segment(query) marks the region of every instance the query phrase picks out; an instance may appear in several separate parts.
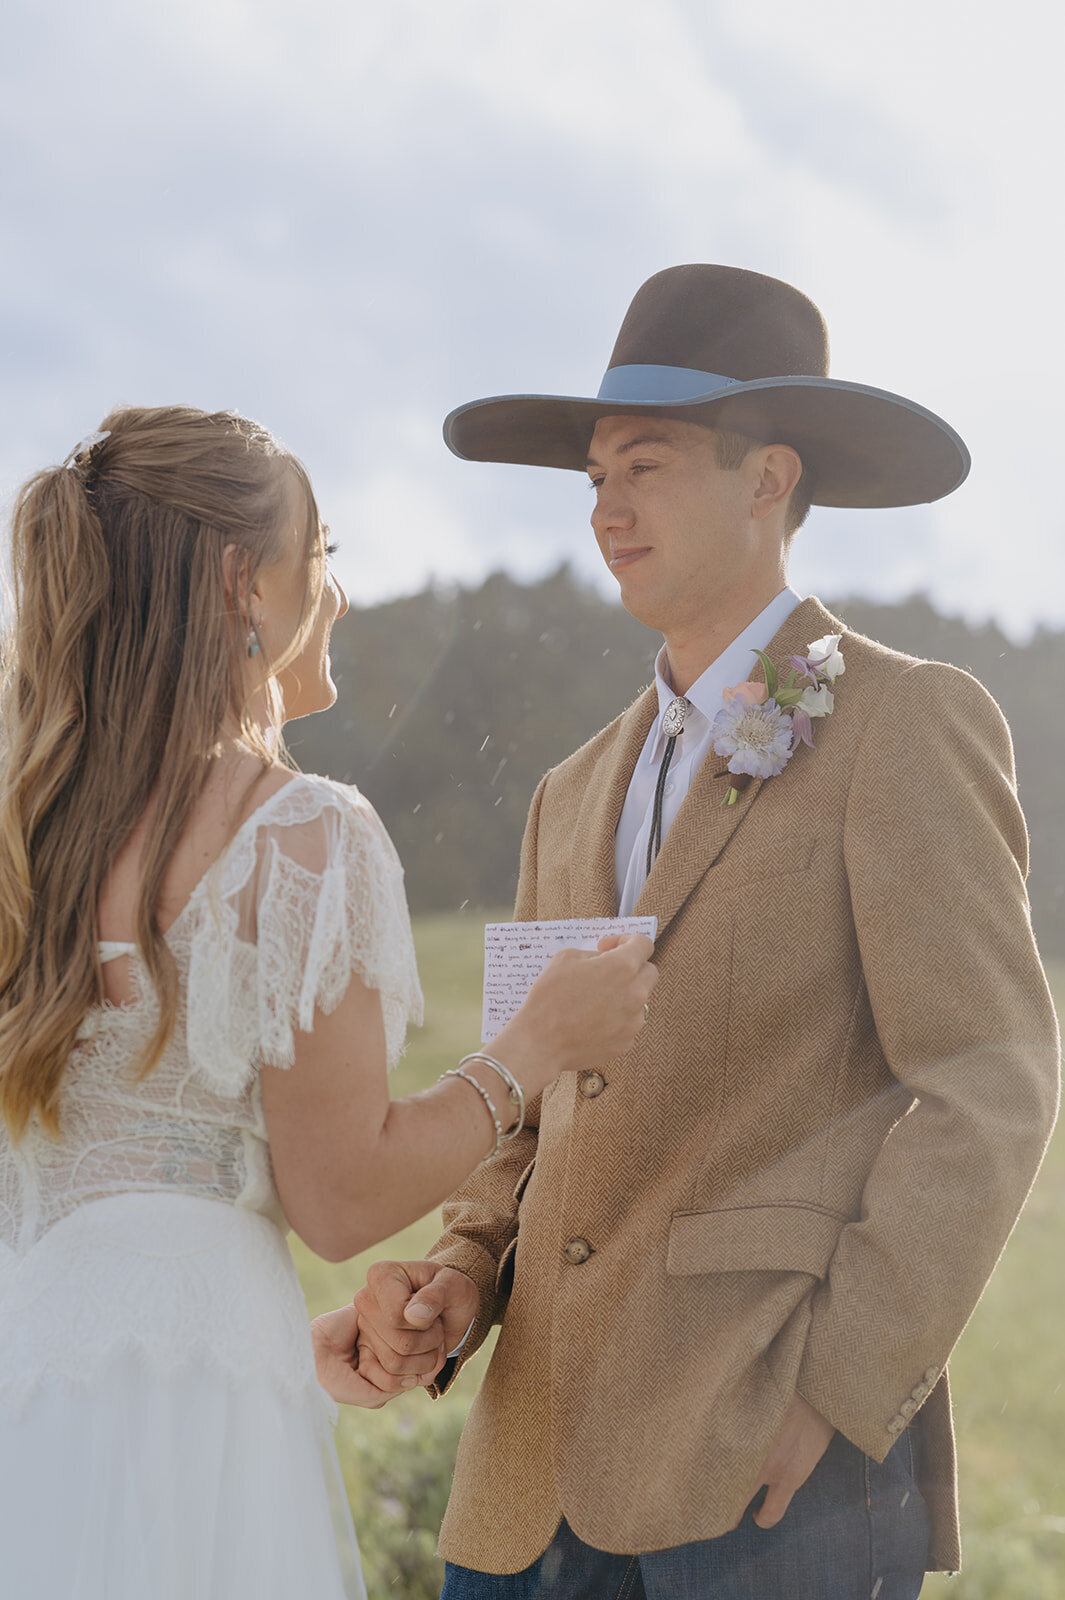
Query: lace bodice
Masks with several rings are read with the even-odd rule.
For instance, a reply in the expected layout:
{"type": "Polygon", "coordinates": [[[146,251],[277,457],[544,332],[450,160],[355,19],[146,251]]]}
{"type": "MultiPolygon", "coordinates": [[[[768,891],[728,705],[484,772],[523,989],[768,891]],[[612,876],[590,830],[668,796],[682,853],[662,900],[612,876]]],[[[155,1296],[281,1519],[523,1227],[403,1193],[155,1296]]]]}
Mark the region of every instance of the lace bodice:
{"type": "Polygon", "coordinates": [[[311,1030],[316,1006],[327,1012],[339,1003],[353,973],[381,994],[389,1067],[399,1059],[408,1019],[421,1022],[421,999],[399,859],[376,813],[355,788],[300,774],[284,785],[245,821],[224,853],[198,885],[166,936],[179,973],[180,1003],[176,1029],[159,1064],[138,1082],[138,1066],[158,1012],[154,993],[133,956],[134,999],[126,1005],[103,1004],[85,1018],[64,1084],[58,1142],[32,1124],[17,1148],[0,1129],[0,1245],[22,1257],[53,1225],[85,1202],[134,1191],[170,1191],[223,1201],[282,1220],[271,1170],[257,1077],[260,1065],[292,1066],[296,1030],[311,1030]]]}

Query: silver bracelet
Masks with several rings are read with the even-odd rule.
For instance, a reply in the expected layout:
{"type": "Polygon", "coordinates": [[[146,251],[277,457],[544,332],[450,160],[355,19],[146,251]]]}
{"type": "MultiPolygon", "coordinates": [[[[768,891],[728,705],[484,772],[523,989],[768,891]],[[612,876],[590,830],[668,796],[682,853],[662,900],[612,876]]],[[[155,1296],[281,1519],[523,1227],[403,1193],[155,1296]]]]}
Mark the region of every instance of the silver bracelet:
{"type": "Polygon", "coordinates": [[[441,1079],[451,1076],[460,1078],[472,1086],[482,1098],[491,1117],[496,1136],[494,1148],[483,1160],[489,1160],[498,1154],[503,1140],[503,1130],[491,1098],[486,1089],[470,1074],[464,1071],[461,1064],[457,1067],[447,1070],[441,1075],[441,1079]]]}
{"type": "Polygon", "coordinates": [[[525,1098],[521,1086],[508,1068],[496,1059],[483,1052],[474,1052],[462,1059],[458,1065],[462,1067],[471,1062],[481,1062],[496,1072],[507,1087],[509,1097],[516,1113],[516,1120],[502,1135],[504,1142],[513,1139],[524,1128],[525,1112],[525,1098]]]}

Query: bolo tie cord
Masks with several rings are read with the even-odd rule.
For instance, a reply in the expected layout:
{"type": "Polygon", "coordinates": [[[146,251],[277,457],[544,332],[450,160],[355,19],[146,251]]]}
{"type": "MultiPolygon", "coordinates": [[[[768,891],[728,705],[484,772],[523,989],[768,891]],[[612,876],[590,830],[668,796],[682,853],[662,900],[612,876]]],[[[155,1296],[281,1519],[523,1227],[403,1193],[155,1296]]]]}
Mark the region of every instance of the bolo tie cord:
{"type": "Polygon", "coordinates": [[[661,847],[662,835],[662,812],[667,776],[677,741],[693,705],[683,696],[677,696],[666,709],[662,719],[662,729],[668,738],[657,781],[653,807],[646,862],[645,876],[649,876],[654,859],[661,847]]]}
{"type": "Polygon", "coordinates": [[[677,735],[668,738],[657,781],[653,807],[651,828],[648,843],[645,875],[649,875],[655,858],[661,846],[662,830],[662,808],[667,775],[677,741],[677,735]]]}

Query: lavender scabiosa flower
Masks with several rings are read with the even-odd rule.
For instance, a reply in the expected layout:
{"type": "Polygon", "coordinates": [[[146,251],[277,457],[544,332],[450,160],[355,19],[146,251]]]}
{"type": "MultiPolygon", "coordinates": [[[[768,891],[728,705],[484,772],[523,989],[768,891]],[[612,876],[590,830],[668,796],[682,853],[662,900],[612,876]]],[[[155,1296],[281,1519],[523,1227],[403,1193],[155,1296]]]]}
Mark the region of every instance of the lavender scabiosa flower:
{"type": "Polygon", "coordinates": [[[715,753],[728,757],[728,770],[733,773],[743,773],[763,779],[778,775],[789,761],[793,746],[793,731],[790,719],[771,698],[761,705],[748,703],[738,698],[730,701],[717,715],[712,726],[715,753]]]}

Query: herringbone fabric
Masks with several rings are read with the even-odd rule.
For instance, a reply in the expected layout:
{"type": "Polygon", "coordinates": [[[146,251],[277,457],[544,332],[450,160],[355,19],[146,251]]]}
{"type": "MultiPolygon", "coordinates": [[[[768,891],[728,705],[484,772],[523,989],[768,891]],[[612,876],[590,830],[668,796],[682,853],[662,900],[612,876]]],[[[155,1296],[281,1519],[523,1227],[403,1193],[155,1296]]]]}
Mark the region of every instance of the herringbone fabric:
{"type": "MultiPolygon", "coordinates": [[[[440,1548],[450,1561],[494,1573],[522,1570],[548,1545],[562,1513],[582,1540],[607,1551],[640,1552],[721,1535],[741,1517],[766,1449],[796,1388],[860,1449],[881,1460],[914,1414],[922,1433],[935,1567],[956,1568],[959,1556],[946,1359],[982,1291],[1031,1184],[1056,1114],[1057,1026],[1031,932],[1025,890],[1026,836],[1015,793],[1009,736],[997,707],[975,681],[954,668],[913,660],[846,633],[835,710],[777,778],[749,784],[734,808],[720,805],[729,781],[712,755],[698,773],[635,907],[660,919],[651,1018],[631,1052],[601,1069],[607,1086],[591,1096],[571,1074],[546,1091],[538,1121],[450,1201],[435,1256],[471,1274],[482,1291],[482,1310],[463,1360],[502,1317],[499,1341],[464,1434],[440,1548]]],[[[551,918],[614,913],[613,837],[631,770],[655,712],[651,692],[541,782],[524,839],[517,916],[551,918]]],[[[845,630],[812,600],[788,618],[768,652],[781,665],[823,633],[845,630]]]]}

